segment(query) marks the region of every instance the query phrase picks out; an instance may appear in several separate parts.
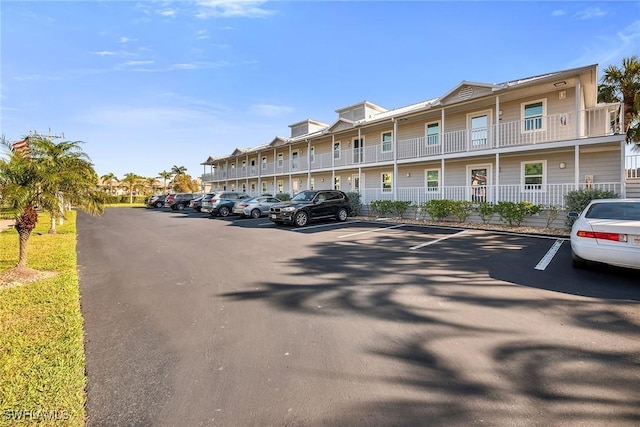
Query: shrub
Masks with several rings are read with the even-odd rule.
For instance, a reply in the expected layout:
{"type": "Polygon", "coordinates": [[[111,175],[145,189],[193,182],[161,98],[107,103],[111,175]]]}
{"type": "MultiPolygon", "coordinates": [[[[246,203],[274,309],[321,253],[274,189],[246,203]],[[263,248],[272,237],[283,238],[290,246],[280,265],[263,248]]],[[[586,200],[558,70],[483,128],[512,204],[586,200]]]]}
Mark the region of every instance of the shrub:
{"type": "MultiPolygon", "coordinates": [[[[565,205],[565,212],[580,212],[593,200],[597,199],[616,198],[621,197],[616,193],[608,190],[590,189],[582,189],[568,192],[564,197],[565,205]]],[[[565,223],[567,229],[571,229],[572,226],[575,219],[567,216],[565,223]]]]}
{"type": "Polygon", "coordinates": [[[433,220],[441,221],[447,217],[452,213],[452,201],[445,199],[435,199],[425,202],[424,205],[423,210],[426,211],[433,220]]]}
{"type": "Polygon", "coordinates": [[[494,204],[489,202],[484,201],[477,203],[476,210],[482,221],[485,224],[490,221],[492,217],[496,212],[494,204]]]}
{"type": "Polygon", "coordinates": [[[560,212],[560,206],[550,205],[543,208],[546,212],[547,216],[546,224],[546,228],[549,228],[554,221],[555,221],[558,216],[560,212]]]}
{"type": "Polygon", "coordinates": [[[384,216],[392,213],[393,209],[393,201],[389,200],[377,200],[370,203],[371,212],[377,216],[384,216]]]}
{"type": "Polygon", "coordinates": [[[473,212],[473,206],[472,202],[464,200],[451,201],[451,212],[461,223],[466,222],[473,212]]]}
{"type": "Polygon", "coordinates": [[[283,201],[287,201],[291,200],[291,195],[287,193],[277,193],[275,197],[280,200],[283,201]]]}
{"type": "Polygon", "coordinates": [[[393,201],[391,207],[391,213],[392,213],[399,218],[403,218],[405,214],[408,210],[412,203],[411,201],[393,201]]]}
{"type": "Polygon", "coordinates": [[[510,226],[518,226],[521,224],[525,217],[538,213],[541,209],[541,205],[534,205],[527,201],[515,203],[513,202],[505,202],[501,201],[494,206],[502,221],[506,222],[510,226]]]}
{"type": "Polygon", "coordinates": [[[354,216],[359,216],[361,212],[362,208],[361,196],[360,193],[356,192],[348,192],[346,193],[349,198],[351,202],[351,215],[354,216]]]}

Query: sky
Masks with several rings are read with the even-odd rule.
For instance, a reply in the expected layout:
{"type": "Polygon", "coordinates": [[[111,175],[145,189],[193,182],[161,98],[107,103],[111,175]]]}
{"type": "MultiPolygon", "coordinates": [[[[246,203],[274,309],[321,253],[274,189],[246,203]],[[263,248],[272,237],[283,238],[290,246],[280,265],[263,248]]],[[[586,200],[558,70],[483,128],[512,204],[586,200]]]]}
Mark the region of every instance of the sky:
{"type": "Polygon", "coordinates": [[[237,148],[247,148],[269,143],[277,136],[290,137],[290,125],[310,118],[332,125],[338,118],[336,110],[366,100],[390,110],[444,95],[461,82],[499,83],[597,63],[601,74],[607,65],[621,66],[622,58],[640,54],[640,1],[471,1],[246,1],[238,0],[156,1],[27,1],[0,0],[0,133],[11,142],[35,132],[63,141],[81,141],[99,176],[112,173],[121,179],[128,172],[150,178],[181,165],[195,178],[206,171],[201,164],[210,156],[227,156],[237,148]]]}

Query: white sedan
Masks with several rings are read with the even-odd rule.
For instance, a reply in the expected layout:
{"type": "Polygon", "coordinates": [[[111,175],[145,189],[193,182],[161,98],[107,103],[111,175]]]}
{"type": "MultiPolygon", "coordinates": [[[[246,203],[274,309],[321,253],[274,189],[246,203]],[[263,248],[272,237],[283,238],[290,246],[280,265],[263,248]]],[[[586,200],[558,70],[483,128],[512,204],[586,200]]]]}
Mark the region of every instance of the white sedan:
{"type": "Polygon", "coordinates": [[[576,218],[571,230],[571,245],[573,267],[582,267],[588,262],[603,263],[620,267],[640,269],[640,199],[597,199],[590,202],[580,214],[574,213],[569,213],[570,217],[576,218]]]}

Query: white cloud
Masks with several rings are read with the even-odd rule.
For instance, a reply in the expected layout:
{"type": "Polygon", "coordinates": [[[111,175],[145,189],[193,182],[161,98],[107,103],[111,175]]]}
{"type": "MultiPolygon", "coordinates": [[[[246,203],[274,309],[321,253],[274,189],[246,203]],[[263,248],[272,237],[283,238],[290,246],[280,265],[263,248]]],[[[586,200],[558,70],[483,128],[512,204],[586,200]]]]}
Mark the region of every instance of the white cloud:
{"type": "Polygon", "coordinates": [[[557,10],[552,11],[551,15],[554,17],[558,17],[561,16],[566,15],[566,11],[565,11],[561,9],[557,9],[557,10]]]}
{"type": "Polygon", "coordinates": [[[119,40],[119,42],[125,44],[129,42],[130,40],[129,38],[125,37],[121,37],[119,40]]]}
{"type": "Polygon", "coordinates": [[[206,30],[200,30],[196,32],[196,35],[197,39],[202,40],[208,39],[210,38],[206,30]]]}
{"type": "Polygon", "coordinates": [[[121,64],[121,65],[128,66],[151,65],[150,64],[155,64],[155,61],[151,60],[142,60],[138,61],[128,61],[121,64]]]}
{"type": "Polygon", "coordinates": [[[244,17],[248,18],[265,17],[273,14],[276,12],[260,7],[267,1],[259,0],[199,0],[197,3],[199,11],[196,15],[197,18],[205,19],[213,17],[244,17]]]}
{"type": "Polygon", "coordinates": [[[93,55],[104,56],[111,56],[116,55],[116,52],[110,51],[95,51],[91,52],[88,52],[93,55]]]}
{"type": "Polygon", "coordinates": [[[283,115],[288,114],[295,110],[291,107],[285,106],[281,106],[269,104],[255,104],[249,107],[250,114],[259,115],[257,116],[275,117],[283,115]]]}
{"type": "Polygon", "coordinates": [[[624,27],[614,35],[605,37],[596,38],[595,42],[583,49],[583,55],[572,62],[571,66],[581,66],[587,63],[598,63],[601,69],[610,64],[620,66],[622,58],[637,54],[640,49],[640,20],[637,20],[624,27]]]}
{"type": "Polygon", "coordinates": [[[163,16],[168,17],[173,17],[177,16],[177,11],[173,9],[166,9],[164,10],[158,12],[158,13],[163,16]]]}
{"type": "Polygon", "coordinates": [[[606,12],[601,9],[597,7],[591,7],[576,13],[576,17],[579,19],[587,20],[588,19],[599,18],[607,15],[607,12],[606,12]]]}

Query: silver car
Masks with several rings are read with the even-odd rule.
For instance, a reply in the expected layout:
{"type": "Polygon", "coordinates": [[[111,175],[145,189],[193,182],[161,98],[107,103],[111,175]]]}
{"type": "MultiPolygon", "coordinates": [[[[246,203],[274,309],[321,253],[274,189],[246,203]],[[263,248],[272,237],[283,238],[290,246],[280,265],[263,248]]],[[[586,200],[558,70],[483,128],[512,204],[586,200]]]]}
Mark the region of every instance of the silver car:
{"type": "Polygon", "coordinates": [[[270,196],[261,196],[237,201],[234,205],[233,209],[233,213],[244,217],[258,218],[264,215],[268,215],[270,207],[275,204],[281,203],[281,200],[270,196]]]}

